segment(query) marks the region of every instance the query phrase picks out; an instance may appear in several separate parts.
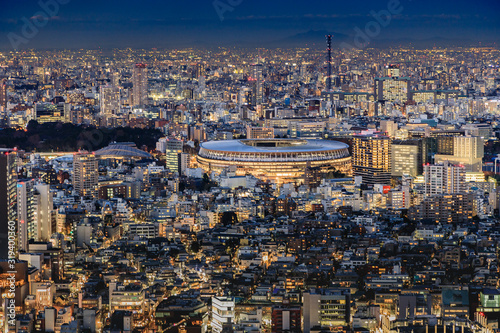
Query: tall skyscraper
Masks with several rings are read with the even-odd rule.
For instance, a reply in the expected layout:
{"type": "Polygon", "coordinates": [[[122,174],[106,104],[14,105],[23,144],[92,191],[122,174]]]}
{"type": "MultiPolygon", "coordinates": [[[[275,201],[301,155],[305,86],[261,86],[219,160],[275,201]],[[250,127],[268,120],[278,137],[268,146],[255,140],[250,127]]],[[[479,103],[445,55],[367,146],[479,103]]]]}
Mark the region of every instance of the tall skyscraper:
{"type": "Polygon", "coordinates": [[[98,162],[94,154],[86,152],[80,152],[74,155],[73,168],[73,186],[74,188],[80,196],[88,196],[95,197],[97,196],[98,174],[98,162]]]}
{"type": "Polygon", "coordinates": [[[6,81],[4,80],[0,80],[0,111],[2,110],[2,106],[5,112],[7,105],[8,98],[7,97],[7,90],[6,81]]]}
{"type": "Polygon", "coordinates": [[[147,101],[148,91],[148,70],[146,64],[139,63],[135,65],[133,71],[133,79],[132,77],[133,85],[133,105],[137,106],[140,105],[145,105],[147,101]]]}
{"type": "Polygon", "coordinates": [[[362,176],[362,183],[367,185],[382,184],[389,184],[391,175],[391,141],[389,137],[373,134],[368,134],[366,135],[358,135],[353,137],[353,157],[352,161],[353,165],[353,172],[355,176],[362,176]]]}
{"type": "Polygon", "coordinates": [[[26,252],[28,249],[28,243],[30,239],[38,239],[38,229],[36,221],[35,212],[36,207],[35,203],[34,188],[34,180],[30,179],[25,180],[19,180],[17,184],[17,206],[18,228],[18,248],[20,252],[26,252]]]}
{"type": "Polygon", "coordinates": [[[172,172],[178,172],[179,168],[179,164],[180,154],[182,153],[183,149],[183,141],[181,140],[170,139],[166,141],[165,145],[166,163],[166,167],[172,172]]]}
{"type": "Polygon", "coordinates": [[[424,168],[425,190],[426,195],[445,194],[461,193],[466,191],[465,176],[465,167],[452,165],[446,161],[442,164],[432,165],[425,165],[424,168]]]}
{"type": "Polygon", "coordinates": [[[329,93],[332,89],[332,53],[331,55],[332,47],[332,35],[328,35],[326,36],[327,40],[327,59],[326,57],[327,65],[327,72],[326,85],[326,89],[329,93]]]}
{"type": "Polygon", "coordinates": [[[118,114],[120,111],[120,89],[116,86],[110,86],[100,86],[100,114],[107,117],[118,114]]]}
{"type": "Polygon", "coordinates": [[[120,73],[116,72],[114,72],[111,76],[111,85],[116,87],[120,87],[120,73]]]}
{"type": "Polygon", "coordinates": [[[18,247],[21,252],[28,250],[28,244],[30,240],[47,242],[56,230],[54,225],[53,212],[53,196],[50,190],[50,185],[46,184],[35,184],[35,181],[31,179],[19,180],[17,184],[17,203],[18,225],[18,247]]]}
{"type": "Polygon", "coordinates": [[[8,243],[9,221],[13,221],[15,226],[17,218],[17,209],[16,205],[17,201],[17,193],[16,189],[17,181],[17,171],[16,160],[17,156],[16,152],[10,149],[0,149],[0,259],[4,259],[8,258],[8,243]]]}
{"type": "Polygon", "coordinates": [[[263,100],[263,84],[262,80],[263,80],[262,74],[263,70],[263,66],[260,64],[256,64],[252,66],[253,91],[252,94],[253,99],[251,104],[256,105],[262,104],[263,100]]]}
{"type": "MultiPolygon", "coordinates": [[[[50,238],[55,231],[56,233],[56,228],[53,217],[53,195],[50,189],[50,185],[46,184],[36,184],[35,187],[35,194],[34,192],[36,209],[35,213],[37,232],[37,238],[34,240],[48,242],[50,238]]],[[[97,179],[97,170],[94,175],[97,179]]]]}

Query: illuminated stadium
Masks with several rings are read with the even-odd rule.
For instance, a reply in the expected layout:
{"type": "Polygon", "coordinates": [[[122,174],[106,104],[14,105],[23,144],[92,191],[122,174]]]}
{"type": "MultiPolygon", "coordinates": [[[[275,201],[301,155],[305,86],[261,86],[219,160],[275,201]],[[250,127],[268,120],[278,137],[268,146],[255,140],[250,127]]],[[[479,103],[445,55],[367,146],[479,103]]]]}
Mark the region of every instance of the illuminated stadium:
{"type": "Polygon", "coordinates": [[[261,179],[274,181],[279,183],[298,182],[303,178],[307,168],[315,168],[321,172],[326,173],[336,170],[347,174],[351,174],[351,159],[348,149],[348,145],[337,141],[307,139],[251,139],[247,140],[236,140],[212,141],[201,144],[197,160],[200,166],[207,172],[220,172],[227,167],[236,166],[236,174],[240,176],[251,174],[261,179]]]}

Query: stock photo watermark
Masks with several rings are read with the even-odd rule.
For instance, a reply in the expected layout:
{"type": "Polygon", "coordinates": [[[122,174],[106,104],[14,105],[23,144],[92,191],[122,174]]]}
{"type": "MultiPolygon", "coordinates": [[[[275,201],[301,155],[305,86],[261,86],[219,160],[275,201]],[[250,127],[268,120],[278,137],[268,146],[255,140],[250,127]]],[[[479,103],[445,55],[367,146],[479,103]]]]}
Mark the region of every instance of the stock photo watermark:
{"type": "Polygon", "coordinates": [[[29,18],[25,17],[21,17],[22,26],[19,33],[11,32],[6,35],[9,41],[14,50],[17,50],[20,45],[29,43],[39,33],[40,29],[46,26],[50,20],[55,18],[58,14],[61,6],[70,2],[70,0],[41,0],[37,2],[41,9],[29,18]]]}
{"type": "Polygon", "coordinates": [[[340,44],[340,48],[345,50],[362,49],[368,46],[373,39],[380,35],[381,31],[390,24],[394,16],[401,14],[404,8],[399,0],[390,0],[387,5],[387,9],[383,9],[377,12],[372,10],[370,14],[373,19],[365,24],[364,29],[357,27],[354,28],[355,35],[353,41],[354,45],[344,42],[340,44]]]}
{"type": "Polygon", "coordinates": [[[16,284],[16,276],[17,272],[16,269],[17,247],[17,240],[16,221],[9,221],[7,226],[8,232],[8,257],[7,285],[5,296],[6,302],[7,302],[5,312],[6,310],[5,319],[7,323],[6,327],[8,333],[10,326],[15,328],[16,324],[16,310],[15,312],[16,304],[15,300],[16,284]]]}
{"type": "Polygon", "coordinates": [[[244,0],[214,0],[213,2],[213,6],[221,22],[224,21],[224,14],[228,12],[233,12],[235,8],[236,7],[240,5],[243,1],[244,0]]]}

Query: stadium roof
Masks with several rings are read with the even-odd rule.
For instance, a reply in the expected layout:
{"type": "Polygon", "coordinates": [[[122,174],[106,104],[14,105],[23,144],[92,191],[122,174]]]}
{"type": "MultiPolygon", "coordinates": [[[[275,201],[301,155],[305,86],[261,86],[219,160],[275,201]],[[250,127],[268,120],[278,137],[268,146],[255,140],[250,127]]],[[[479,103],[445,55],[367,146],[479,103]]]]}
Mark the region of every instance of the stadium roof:
{"type": "Polygon", "coordinates": [[[108,146],[96,151],[95,154],[97,156],[111,156],[120,157],[141,158],[152,158],[152,155],[131,145],[130,143],[113,143],[108,146]]]}
{"type": "Polygon", "coordinates": [[[248,139],[246,140],[229,140],[213,141],[202,143],[201,147],[207,150],[227,152],[252,153],[268,153],[275,152],[286,153],[309,152],[317,152],[343,149],[348,148],[348,145],[344,143],[336,141],[313,139],[248,139]]]}

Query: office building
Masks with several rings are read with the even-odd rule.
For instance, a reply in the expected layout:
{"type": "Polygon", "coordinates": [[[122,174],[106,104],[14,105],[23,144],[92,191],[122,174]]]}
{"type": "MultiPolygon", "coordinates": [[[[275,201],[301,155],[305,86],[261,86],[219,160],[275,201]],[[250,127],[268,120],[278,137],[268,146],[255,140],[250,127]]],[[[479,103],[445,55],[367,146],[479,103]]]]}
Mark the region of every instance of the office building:
{"type": "Polygon", "coordinates": [[[374,93],[378,101],[382,102],[386,101],[393,102],[397,101],[402,104],[406,102],[410,99],[410,78],[400,77],[380,77],[375,79],[375,89],[374,93]]]}
{"type": "Polygon", "coordinates": [[[352,163],[354,176],[361,176],[363,184],[371,185],[378,184],[390,184],[391,170],[391,141],[389,137],[373,134],[367,134],[365,135],[358,135],[353,137],[353,156],[352,163]]]}
{"type": "Polygon", "coordinates": [[[70,104],[62,103],[55,104],[53,103],[36,103],[35,105],[33,117],[34,121],[35,119],[39,124],[51,122],[64,122],[68,119],[70,112],[70,104]]]}
{"type": "Polygon", "coordinates": [[[252,105],[257,105],[262,104],[263,100],[263,79],[262,74],[263,66],[260,64],[254,64],[256,65],[252,65],[252,74],[250,79],[252,83],[252,105]]]}
{"type": "Polygon", "coordinates": [[[16,205],[17,201],[17,193],[16,189],[17,181],[17,167],[16,161],[17,155],[15,151],[8,149],[0,149],[0,259],[4,259],[8,258],[8,241],[9,221],[13,221],[15,226],[17,218],[17,209],[16,205]]]}
{"type": "Polygon", "coordinates": [[[110,86],[100,86],[100,112],[102,116],[109,117],[120,113],[120,89],[116,86],[110,86]]]}
{"type": "Polygon", "coordinates": [[[438,138],[438,148],[439,152],[435,156],[435,163],[442,163],[446,161],[450,163],[464,166],[465,170],[468,172],[482,172],[482,162],[484,155],[484,141],[481,137],[463,136],[453,136],[453,144],[452,148],[450,143],[447,144],[446,150],[441,147],[445,142],[450,140],[449,136],[448,139],[438,138]],[[453,150],[452,154],[443,154],[451,152],[451,147],[453,150]]]}
{"type": "Polygon", "coordinates": [[[426,163],[427,159],[426,140],[395,140],[391,146],[391,175],[399,177],[405,175],[413,177],[423,174],[423,163],[426,163]]]}
{"type": "Polygon", "coordinates": [[[437,149],[436,154],[439,155],[453,155],[454,153],[454,148],[455,136],[440,136],[434,139],[435,141],[436,139],[437,149]]]}
{"type": "Polygon", "coordinates": [[[247,126],[246,129],[246,133],[247,139],[270,139],[275,137],[274,134],[274,128],[260,127],[247,126]]]}
{"type": "Polygon", "coordinates": [[[97,197],[98,173],[98,162],[94,154],[82,151],[75,154],[73,162],[73,185],[76,192],[81,196],[86,197],[88,196],[93,197],[97,197]]]}
{"type": "Polygon", "coordinates": [[[438,164],[434,165],[426,164],[424,168],[425,195],[460,193],[465,192],[466,188],[465,180],[465,167],[453,165],[445,161],[443,164],[438,164]]]}
{"type": "Polygon", "coordinates": [[[231,328],[233,323],[235,322],[235,299],[231,297],[212,297],[212,320],[211,324],[212,328],[212,332],[217,333],[221,333],[227,328],[231,328]]]}
{"type": "Polygon", "coordinates": [[[183,140],[169,139],[165,141],[165,149],[166,167],[172,172],[178,172],[179,166],[179,156],[183,151],[183,140]]]}
{"type": "Polygon", "coordinates": [[[314,328],[324,328],[339,327],[347,325],[350,323],[350,304],[351,302],[349,289],[313,289],[303,294],[303,333],[309,333],[314,328]]]}
{"type": "Polygon", "coordinates": [[[148,70],[146,64],[136,64],[133,69],[133,78],[132,76],[133,87],[132,104],[135,106],[141,106],[147,104],[148,90],[148,70]]]}
{"type": "Polygon", "coordinates": [[[482,172],[482,160],[484,156],[484,141],[481,137],[464,136],[454,137],[454,159],[462,163],[469,172],[482,172]]]}

